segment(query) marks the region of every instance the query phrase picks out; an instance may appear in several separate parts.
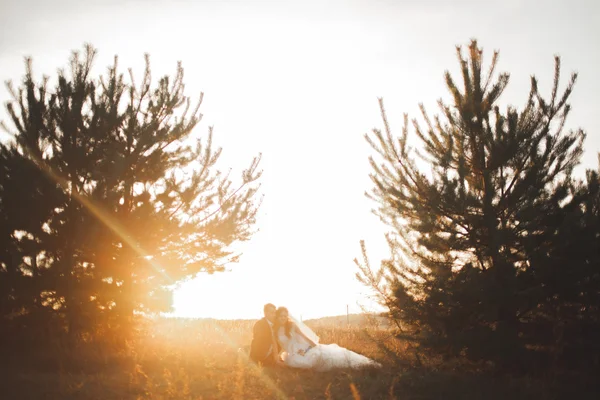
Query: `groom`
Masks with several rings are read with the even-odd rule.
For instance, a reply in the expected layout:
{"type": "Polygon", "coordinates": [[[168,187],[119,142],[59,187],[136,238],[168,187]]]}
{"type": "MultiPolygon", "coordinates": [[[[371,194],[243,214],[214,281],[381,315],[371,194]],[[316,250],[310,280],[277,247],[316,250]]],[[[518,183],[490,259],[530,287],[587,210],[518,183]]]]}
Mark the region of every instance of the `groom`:
{"type": "Polygon", "coordinates": [[[273,365],[277,364],[278,346],[274,336],[273,325],[275,320],[276,306],[270,303],[265,305],[263,309],[264,313],[264,317],[256,322],[253,329],[253,337],[250,352],[250,358],[255,362],[264,365],[273,365]]]}

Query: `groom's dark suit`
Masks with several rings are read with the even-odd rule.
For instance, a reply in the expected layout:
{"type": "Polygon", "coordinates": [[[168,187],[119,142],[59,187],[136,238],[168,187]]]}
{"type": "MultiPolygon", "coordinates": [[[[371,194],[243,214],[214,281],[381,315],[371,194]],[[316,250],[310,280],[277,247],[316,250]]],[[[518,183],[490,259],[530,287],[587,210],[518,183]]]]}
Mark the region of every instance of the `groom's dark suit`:
{"type": "Polygon", "coordinates": [[[263,364],[273,364],[273,352],[278,352],[277,345],[274,341],[272,330],[267,319],[266,318],[262,318],[255,323],[253,330],[253,338],[251,344],[250,357],[253,361],[262,363],[263,364]]]}

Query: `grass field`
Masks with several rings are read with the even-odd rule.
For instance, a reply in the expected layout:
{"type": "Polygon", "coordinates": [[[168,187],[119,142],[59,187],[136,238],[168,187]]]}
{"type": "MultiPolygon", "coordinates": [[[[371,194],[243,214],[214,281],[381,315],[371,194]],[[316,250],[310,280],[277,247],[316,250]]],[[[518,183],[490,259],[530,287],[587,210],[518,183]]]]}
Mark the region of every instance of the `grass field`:
{"type": "Polygon", "coordinates": [[[384,364],[383,369],[357,371],[339,370],[322,373],[281,368],[260,368],[247,361],[246,351],[251,339],[253,321],[225,321],[164,319],[145,323],[135,339],[119,350],[107,351],[99,348],[111,348],[109,337],[104,345],[68,350],[59,347],[18,368],[3,364],[0,391],[0,399],[517,399],[596,398],[594,389],[576,377],[563,376],[560,382],[542,377],[496,376],[475,367],[419,358],[408,345],[393,338],[386,329],[374,327],[367,328],[314,325],[323,343],[335,343],[374,358],[384,364]],[[392,360],[380,347],[381,342],[391,346],[400,357],[392,360]]]}

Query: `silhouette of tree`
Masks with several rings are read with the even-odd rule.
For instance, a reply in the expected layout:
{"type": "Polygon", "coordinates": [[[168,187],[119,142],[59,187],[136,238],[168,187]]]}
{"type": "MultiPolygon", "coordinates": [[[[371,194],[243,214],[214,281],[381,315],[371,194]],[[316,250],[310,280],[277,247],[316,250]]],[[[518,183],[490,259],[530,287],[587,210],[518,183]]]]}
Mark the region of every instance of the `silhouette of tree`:
{"type": "Polygon", "coordinates": [[[556,57],[554,83],[549,101],[539,94],[537,80],[532,76],[528,100],[521,111],[509,106],[503,113],[496,103],[510,80],[508,73],[495,74],[498,52],[494,53],[487,76],[483,71],[481,50],[474,39],[468,48],[467,57],[457,48],[463,83],[460,87],[447,71],[445,80],[453,101],[451,105],[438,101],[442,116],[430,117],[421,104],[424,126],[414,119],[413,127],[421,146],[413,149],[406,114],[402,134],[395,138],[390,131],[382,99],[380,104],[384,127],[365,137],[377,155],[370,158],[374,187],[368,196],[379,204],[376,213],[392,230],[388,237],[392,255],[377,272],[371,269],[363,243],[363,262],[358,262],[360,280],[375,289],[381,302],[406,335],[420,340],[423,346],[451,355],[463,354],[472,359],[498,361],[505,365],[515,365],[531,345],[556,344],[558,334],[540,335],[541,322],[553,333],[562,321],[558,314],[583,307],[588,309],[570,314],[577,319],[598,309],[599,278],[598,248],[598,178],[591,170],[586,182],[575,182],[571,173],[580,160],[585,133],[581,130],[566,132],[564,126],[571,107],[567,103],[576,79],[574,73],[563,93],[559,93],[560,58],[556,57]]]}
{"type": "Polygon", "coordinates": [[[213,148],[211,127],[203,138],[192,134],[202,116],[199,111],[202,95],[195,105],[184,94],[183,69],[179,63],[174,77],[165,76],[153,85],[148,55],[144,75],[138,85],[130,69],[128,83],[117,67],[117,58],[106,74],[98,79],[90,77],[96,50],[86,45],[84,55],[73,52],[68,73],[60,70],[55,88],[50,91],[47,77],[39,84],[34,81],[29,59],[22,85],[18,90],[8,85],[13,100],[6,104],[13,125],[3,124],[14,140],[0,145],[0,309],[4,318],[43,312],[66,320],[69,333],[75,335],[108,319],[115,325],[127,326],[134,312],[161,312],[171,310],[170,285],[203,271],[210,273],[223,270],[225,264],[237,261],[239,255],[232,248],[232,244],[250,239],[259,203],[257,197],[260,155],[252,160],[236,188],[229,175],[215,168],[222,150],[213,148]]]}

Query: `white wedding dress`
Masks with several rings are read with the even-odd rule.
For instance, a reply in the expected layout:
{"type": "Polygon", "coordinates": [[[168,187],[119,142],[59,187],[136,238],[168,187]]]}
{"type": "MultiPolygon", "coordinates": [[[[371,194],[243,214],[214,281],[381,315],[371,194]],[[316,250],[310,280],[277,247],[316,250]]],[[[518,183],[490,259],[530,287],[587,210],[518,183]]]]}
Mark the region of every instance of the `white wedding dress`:
{"type": "Polygon", "coordinates": [[[350,368],[381,367],[380,364],[364,356],[334,344],[319,344],[317,336],[307,327],[301,322],[295,321],[297,324],[292,327],[290,334],[291,338],[287,336],[283,327],[279,328],[276,334],[282,349],[281,357],[285,365],[294,368],[313,369],[319,371],[325,371],[337,368],[350,368]],[[298,330],[302,330],[302,333],[318,345],[313,347],[303,336],[299,334],[298,330]]]}

